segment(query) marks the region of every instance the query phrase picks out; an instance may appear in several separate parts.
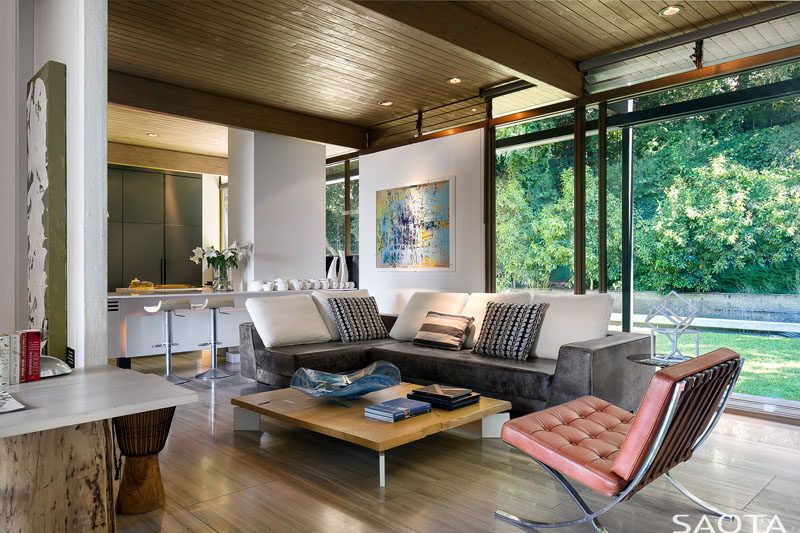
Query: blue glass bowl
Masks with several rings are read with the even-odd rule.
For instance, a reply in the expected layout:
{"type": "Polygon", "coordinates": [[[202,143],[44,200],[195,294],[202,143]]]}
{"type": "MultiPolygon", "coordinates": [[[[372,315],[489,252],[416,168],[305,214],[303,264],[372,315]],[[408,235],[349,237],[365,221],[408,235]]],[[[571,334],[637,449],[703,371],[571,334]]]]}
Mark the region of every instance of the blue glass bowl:
{"type": "Polygon", "coordinates": [[[361,370],[348,374],[337,374],[303,368],[298,369],[294,374],[290,384],[291,388],[298,390],[311,397],[327,397],[348,400],[356,399],[365,394],[400,384],[401,378],[399,369],[394,365],[385,361],[378,361],[361,370]]]}

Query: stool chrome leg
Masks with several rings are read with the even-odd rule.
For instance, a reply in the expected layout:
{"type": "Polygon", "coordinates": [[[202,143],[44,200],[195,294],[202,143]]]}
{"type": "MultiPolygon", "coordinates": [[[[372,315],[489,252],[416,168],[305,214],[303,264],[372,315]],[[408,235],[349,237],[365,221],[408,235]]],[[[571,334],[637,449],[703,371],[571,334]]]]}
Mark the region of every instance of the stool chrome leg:
{"type": "Polygon", "coordinates": [[[217,308],[211,308],[209,315],[209,319],[210,341],[209,345],[211,354],[211,369],[196,375],[196,379],[215,379],[229,377],[233,375],[233,374],[224,370],[217,368],[217,347],[219,343],[218,341],[217,328],[217,308]]]}
{"type": "Polygon", "coordinates": [[[172,348],[173,344],[172,323],[173,310],[166,310],[164,313],[164,317],[165,335],[166,339],[165,344],[165,355],[166,359],[165,366],[166,368],[164,378],[169,381],[175,384],[180,384],[188,382],[188,379],[172,374],[172,348]]]}

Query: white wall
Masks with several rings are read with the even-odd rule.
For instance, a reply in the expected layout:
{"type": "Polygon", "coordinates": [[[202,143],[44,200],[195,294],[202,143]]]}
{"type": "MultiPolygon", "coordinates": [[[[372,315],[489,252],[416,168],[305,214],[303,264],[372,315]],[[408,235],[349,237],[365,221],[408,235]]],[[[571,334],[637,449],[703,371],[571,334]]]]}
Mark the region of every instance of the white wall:
{"type": "MultiPolygon", "coordinates": [[[[211,174],[202,174],[202,247],[213,246],[218,249],[225,245],[220,242],[220,198],[218,182],[220,176],[211,174]]],[[[212,279],[212,273],[210,268],[207,268],[205,262],[203,262],[203,275],[202,279],[203,283],[212,279]]]]}
{"type": "Polygon", "coordinates": [[[255,133],[255,159],[254,222],[255,228],[253,277],[248,279],[299,278],[315,278],[324,277],[325,235],[325,146],[314,142],[265,133],[255,133]]]}
{"type": "Polygon", "coordinates": [[[25,95],[27,82],[47,61],[54,60],[67,65],[67,283],[68,345],[76,350],[76,365],[84,366],[106,363],[106,206],[107,202],[106,147],[107,6],[105,0],[6,0],[0,4],[0,71],[2,82],[0,93],[0,124],[4,125],[0,138],[0,224],[9,229],[0,236],[0,270],[3,274],[0,292],[0,329],[7,331],[27,326],[25,220],[25,183],[27,168],[25,124],[25,95]]]}
{"type": "Polygon", "coordinates": [[[32,34],[33,12],[31,3],[4,0],[0,5],[0,122],[3,126],[0,130],[0,220],[0,250],[4,251],[0,256],[0,326],[0,332],[10,332],[19,328],[25,318],[27,306],[25,296],[25,225],[21,223],[25,212],[24,203],[17,200],[25,197],[26,154],[25,115],[25,84],[32,75],[32,34]]]}
{"type": "Polygon", "coordinates": [[[264,133],[229,129],[228,171],[229,175],[229,239],[253,242],[253,257],[234,274],[234,286],[244,290],[247,282],[254,279],[265,280],[277,278],[316,278],[324,276],[325,208],[325,146],[314,142],[264,133]]]}
{"type": "MultiPolygon", "coordinates": [[[[255,176],[254,169],[255,159],[254,150],[255,136],[254,132],[229,128],[228,133],[228,215],[229,238],[231,242],[235,239],[239,242],[254,242],[254,198],[255,176]]],[[[252,259],[244,264],[240,264],[240,268],[234,271],[233,278],[234,288],[241,290],[243,280],[252,279],[252,259]]]]}
{"type": "Polygon", "coordinates": [[[33,11],[34,28],[33,67],[36,72],[48,61],[54,60],[66,64],[67,71],[67,284],[68,345],[76,351],[76,366],[106,365],[107,355],[106,279],[107,275],[107,153],[106,112],[107,102],[107,0],[35,0],[33,11]]]}
{"type": "Polygon", "coordinates": [[[359,270],[360,286],[367,289],[375,297],[382,312],[395,313],[400,311],[410,295],[417,290],[436,290],[462,292],[484,291],[483,159],[483,130],[481,129],[370,154],[360,157],[359,226],[360,240],[359,244],[360,256],[359,270]],[[455,174],[455,271],[393,271],[376,268],[376,191],[427,181],[455,174]]]}

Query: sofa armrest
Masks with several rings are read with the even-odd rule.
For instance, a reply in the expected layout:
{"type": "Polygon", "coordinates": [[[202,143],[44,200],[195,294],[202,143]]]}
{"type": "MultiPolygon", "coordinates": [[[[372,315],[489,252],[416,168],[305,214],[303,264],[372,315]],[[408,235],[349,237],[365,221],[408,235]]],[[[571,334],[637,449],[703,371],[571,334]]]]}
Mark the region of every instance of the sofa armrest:
{"type": "Polygon", "coordinates": [[[240,343],[239,347],[240,359],[240,374],[244,377],[253,379],[257,379],[256,372],[256,361],[255,354],[257,350],[264,350],[266,349],[252,322],[245,322],[240,324],[239,329],[239,333],[240,343]]]}
{"type": "Polygon", "coordinates": [[[626,360],[628,355],[648,353],[650,349],[649,337],[641,334],[622,332],[612,332],[605,337],[563,345],[560,349],[547,406],[557,405],[585,395],[596,396],[629,411],[633,411],[637,408],[654,372],[654,368],[626,360]]]}
{"type": "Polygon", "coordinates": [[[381,314],[380,317],[387,332],[391,330],[397,320],[399,315],[395,314],[381,314]]]}

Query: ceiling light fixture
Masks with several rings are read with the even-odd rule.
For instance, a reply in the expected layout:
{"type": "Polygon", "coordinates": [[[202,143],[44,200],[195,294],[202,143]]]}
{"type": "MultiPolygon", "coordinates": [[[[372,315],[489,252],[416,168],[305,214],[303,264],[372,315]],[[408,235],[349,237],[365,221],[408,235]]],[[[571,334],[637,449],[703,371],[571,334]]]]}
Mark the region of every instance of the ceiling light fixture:
{"type": "Polygon", "coordinates": [[[461,83],[462,80],[460,78],[456,77],[452,77],[448,79],[447,78],[447,83],[454,85],[461,83]]]}
{"type": "Polygon", "coordinates": [[[159,135],[155,133],[149,132],[145,134],[149,137],[158,137],[159,135]]]}
{"type": "Polygon", "coordinates": [[[667,17],[676,15],[683,11],[683,6],[679,5],[670,5],[659,11],[659,15],[663,17],[667,17]]]}
{"type": "Polygon", "coordinates": [[[393,105],[393,102],[389,100],[385,100],[383,101],[379,101],[378,104],[382,106],[387,107],[393,105]]]}

